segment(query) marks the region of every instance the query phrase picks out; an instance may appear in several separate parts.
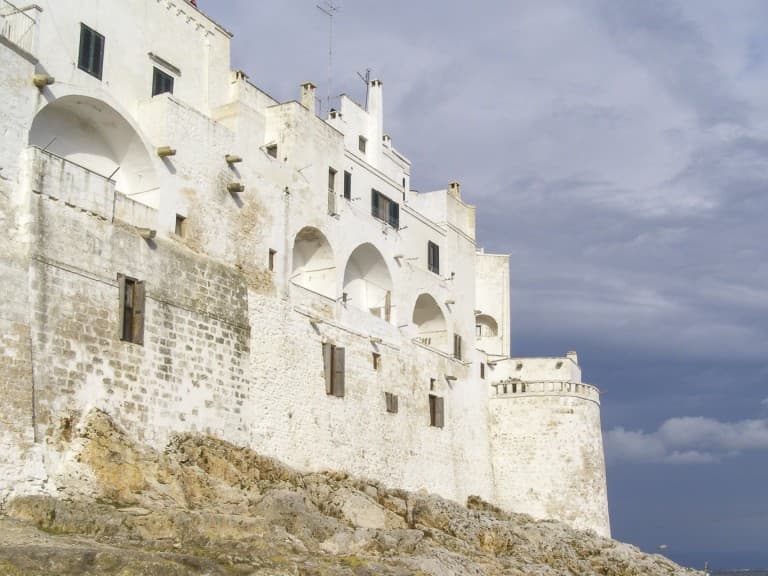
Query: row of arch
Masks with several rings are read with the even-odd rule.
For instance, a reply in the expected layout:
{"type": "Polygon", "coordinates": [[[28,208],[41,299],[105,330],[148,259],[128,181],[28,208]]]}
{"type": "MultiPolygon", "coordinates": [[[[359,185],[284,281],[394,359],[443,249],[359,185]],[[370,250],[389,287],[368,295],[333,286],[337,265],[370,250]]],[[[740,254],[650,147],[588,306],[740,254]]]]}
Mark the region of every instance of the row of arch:
{"type": "MultiPolygon", "coordinates": [[[[366,311],[388,322],[395,323],[395,305],[392,298],[393,288],[392,278],[383,256],[376,247],[368,242],[355,248],[348,258],[343,274],[342,299],[346,304],[366,311]]],[[[293,246],[291,279],[295,284],[332,299],[337,299],[337,269],[330,243],[320,230],[312,227],[305,227],[296,235],[293,246]]],[[[448,351],[449,340],[446,318],[435,298],[429,294],[421,293],[416,300],[411,320],[417,331],[417,337],[423,342],[435,348],[448,351]]]]}

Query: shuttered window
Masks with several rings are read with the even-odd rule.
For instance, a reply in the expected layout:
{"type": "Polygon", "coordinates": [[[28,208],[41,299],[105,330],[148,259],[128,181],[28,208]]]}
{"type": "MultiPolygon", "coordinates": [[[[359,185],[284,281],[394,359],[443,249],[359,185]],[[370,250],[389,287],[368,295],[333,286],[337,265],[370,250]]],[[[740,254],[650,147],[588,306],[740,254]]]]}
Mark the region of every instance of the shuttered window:
{"type": "Polygon", "coordinates": [[[372,188],[371,195],[371,214],[376,218],[385,222],[394,228],[399,229],[399,204],[372,188]]]}
{"type": "Polygon", "coordinates": [[[444,398],[430,394],[429,397],[430,422],[430,426],[434,427],[443,428],[444,426],[444,398]]]}
{"type": "Polygon", "coordinates": [[[334,168],[329,168],[328,175],[328,213],[331,215],[337,215],[336,200],[335,185],[337,172],[334,168]]]}
{"type": "Polygon", "coordinates": [[[344,189],[343,194],[345,199],[351,200],[352,186],[352,173],[345,171],[344,174],[344,189]]]}
{"type": "Polygon", "coordinates": [[[440,270],[439,257],[439,246],[429,240],[428,245],[428,269],[435,274],[439,274],[440,270]]]}
{"type": "Polygon", "coordinates": [[[454,333],[454,338],[453,355],[455,359],[462,360],[462,339],[460,335],[454,333]]]}
{"type": "Polygon", "coordinates": [[[145,295],[145,283],[118,273],[119,296],[120,306],[119,314],[120,332],[120,339],[127,342],[143,345],[144,339],[145,295]]]}
{"type": "Polygon", "coordinates": [[[105,37],[81,22],[81,29],[78,59],[78,68],[95,77],[102,80],[105,37]]]}
{"type": "Polygon", "coordinates": [[[394,394],[389,392],[385,392],[386,411],[389,413],[397,413],[399,408],[398,405],[398,396],[394,394]]]}
{"type": "Polygon", "coordinates": [[[325,376],[326,394],[338,397],[343,397],[345,392],[345,349],[329,343],[323,343],[324,372],[325,376]]]}
{"type": "Polygon", "coordinates": [[[153,72],[152,97],[163,93],[173,93],[174,83],[174,78],[168,74],[156,67],[154,67],[153,72]]]}

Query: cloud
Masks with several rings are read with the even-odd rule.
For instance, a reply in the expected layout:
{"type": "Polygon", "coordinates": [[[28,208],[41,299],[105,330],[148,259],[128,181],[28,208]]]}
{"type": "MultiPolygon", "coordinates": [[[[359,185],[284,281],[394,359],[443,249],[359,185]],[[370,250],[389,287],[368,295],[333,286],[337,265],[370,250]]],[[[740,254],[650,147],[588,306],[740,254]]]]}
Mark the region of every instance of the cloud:
{"type": "Polygon", "coordinates": [[[605,440],[607,457],[610,462],[626,461],[637,462],[683,464],[703,464],[717,462],[727,457],[737,455],[744,452],[768,451],[768,420],[754,419],[731,422],[722,422],[711,418],[697,417],[679,417],[666,420],[655,432],[633,431],[618,427],[606,433],[605,440]]]}

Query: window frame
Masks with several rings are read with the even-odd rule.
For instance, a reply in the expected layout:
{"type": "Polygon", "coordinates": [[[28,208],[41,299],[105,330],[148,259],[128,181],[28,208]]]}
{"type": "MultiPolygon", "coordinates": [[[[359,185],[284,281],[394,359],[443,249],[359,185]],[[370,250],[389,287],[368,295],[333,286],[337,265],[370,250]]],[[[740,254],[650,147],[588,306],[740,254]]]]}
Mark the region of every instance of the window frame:
{"type": "Polygon", "coordinates": [[[101,34],[94,29],[81,22],[80,25],[80,35],[78,51],[78,57],[77,68],[101,81],[103,77],[103,69],[105,49],[105,36],[101,34]]]}
{"type": "Polygon", "coordinates": [[[399,400],[398,395],[391,392],[385,392],[385,396],[386,412],[392,414],[398,413],[399,409],[399,400]]]}
{"type": "Polygon", "coordinates": [[[336,183],[337,170],[332,167],[329,167],[328,172],[328,215],[334,216],[338,214],[335,189],[336,183]]]}
{"type": "Polygon", "coordinates": [[[399,204],[387,196],[372,187],[371,192],[371,215],[377,219],[397,230],[399,229],[399,216],[400,208],[399,204]]]}
{"type": "Polygon", "coordinates": [[[331,343],[323,342],[323,351],[324,375],[327,395],[336,397],[343,398],[345,394],[345,348],[337,346],[331,343]]]}
{"type": "Polygon", "coordinates": [[[440,275],[440,269],[439,245],[431,241],[428,241],[428,267],[429,271],[435,274],[440,275]]]}
{"type": "Polygon", "coordinates": [[[454,333],[453,338],[453,355],[454,359],[461,361],[463,359],[462,348],[462,338],[460,334],[454,333]]]}
{"type": "Polygon", "coordinates": [[[429,403],[430,427],[444,428],[445,419],[444,416],[444,398],[433,394],[429,394],[429,403]]]}
{"type": "Polygon", "coordinates": [[[144,332],[146,301],[145,283],[134,278],[118,273],[117,277],[119,294],[119,337],[121,341],[140,345],[144,345],[144,332]]]}
{"type": "Polygon", "coordinates": [[[175,81],[175,77],[163,70],[157,66],[153,66],[152,93],[152,97],[166,93],[173,94],[175,81]],[[170,83],[170,86],[165,89],[158,89],[158,79],[170,83]]]}
{"type": "Polygon", "coordinates": [[[352,191],[351,193],[352,185],[352,174],[348,171],[344,171],[344,184],[343,197],[348,200],[351,200],[352,196],[352,191]]]}

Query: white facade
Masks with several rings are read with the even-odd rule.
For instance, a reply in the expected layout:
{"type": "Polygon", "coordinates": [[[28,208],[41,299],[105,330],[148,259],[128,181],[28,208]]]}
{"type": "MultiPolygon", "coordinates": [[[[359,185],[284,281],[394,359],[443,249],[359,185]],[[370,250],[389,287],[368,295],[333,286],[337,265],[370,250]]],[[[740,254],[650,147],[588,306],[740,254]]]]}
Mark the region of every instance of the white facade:
{"type": "Polygon", "coordinates": [[[1,0],[0,93],[5,134],[0,151],[0,221],[4,229],[1,288],[12,296],[0,304],[0,389],[10,401],[0,411],[0,500],[19,493],[54,490],[61,463],[60,432],[95,407],[109,412],[139,439],[161,447],[174,432],[206,432],[279,458],[302,469],[341,469],[409,489],[426,489],[460,501],[473,494],[512,510],[559,519],[608,535],[609,528],[597,389],[582,383],[576,358],[510,360],[509,273],[508,256],[485,254],[475,243],[475,208],[463,202],[458,182],[430,194],[410,191],[410,166],[384,130],[382,82],[371,81],[365,107],[343,95],[340,108],[324,120],[315,115],[313,84],[297,86],[298,101],[279,103],[253,85],[243,73],[229,71],[229,33],[182,0],[48,0],[20,12],[1,0]]]}

